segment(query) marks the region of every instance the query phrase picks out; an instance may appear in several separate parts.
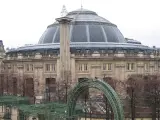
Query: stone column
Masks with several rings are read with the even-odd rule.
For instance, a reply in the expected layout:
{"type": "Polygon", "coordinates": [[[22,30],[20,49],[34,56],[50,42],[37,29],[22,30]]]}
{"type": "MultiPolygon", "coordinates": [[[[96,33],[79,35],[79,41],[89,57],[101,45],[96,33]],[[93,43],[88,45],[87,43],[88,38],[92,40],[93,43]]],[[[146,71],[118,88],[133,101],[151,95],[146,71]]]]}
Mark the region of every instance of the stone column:
{"type": "Polygon", "coordinates": [[[21,64],[20,62],[17,66],[18,75],[17,73],[18,77],[17,75],[17,83],[18,87],[17,92],[18,94],[23,95],[24,89],[24,80],[25,82],[24,78],[25,80],[24,75],[24,68],[23,61],[21,64]]]}
{"type": "Polygon", "coordinates": [[[70,23],[72,19],[67,17],[63,17],[55,19],[60,23],[60,76],[61,78],[59,79],[64,81],[67,77],[67,80],[69,76],[67,75],[69,75],[71,71],[70,60],[70,44],[69,29],[69,23],[70,23]]]}
{"type": "Polygon", "coordinates": [[[11,120],[18,120],[18,109],[13,107],[12,109],[11,107],[11,120]]]}
{"type": "Polygon", "coordinates": [[[37,103],[38,102],[41,101],[42,98],[43,100],[44,92],[45,87],[44,89],[45,83],[45,81],[43,75],[43,64],[41,63],[36,63],[34,66],[34,90],[37,103]]]}

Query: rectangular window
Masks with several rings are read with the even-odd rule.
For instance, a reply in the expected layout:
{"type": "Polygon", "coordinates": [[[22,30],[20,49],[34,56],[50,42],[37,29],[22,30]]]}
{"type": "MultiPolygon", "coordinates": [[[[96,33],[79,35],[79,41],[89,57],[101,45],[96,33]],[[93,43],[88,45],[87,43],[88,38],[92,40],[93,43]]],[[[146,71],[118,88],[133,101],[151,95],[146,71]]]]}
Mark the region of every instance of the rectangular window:
{"type": "Polygon", "coordinates": [[[131,70],[131,71],[135,69],[134,66],[135,68],[135,64],[133,63],[127,63],[127,67],[126,65],[127,70],[131,70]]]}
{"type": "Polygon", "coordinates": [[[86,64],[84,64],[84,71],[87,71],[88,69],[88,65],[86,64]]]}
{"type": "Polygon", "coordinates": [[[103,70],[111,71],[112,69],[112,63],[104,63],[103,66],[103,70]]]}
{"type": "Polygon", "coordinates": [[[14,66],[14,71],[17,72],[17,65],[14,66]]]}
{"type": "Polygon", "coordinates": [[[134,70],[134,63],[131,63],[131,70],[134,70]]]}
{"type": "Polygon", "coordinates": [[[30,71],[33,71],[33,64],[30,64],[30,71]]]}
{"type": "Polygon", "coordinates": [[[107,68],[108,71],[111,71],[112,69],[112,64],[110,63],[106,64],[108,65],[107,68]]]}
{"type": "Polygon", "coordinates": [[[149,65],[150,64],[146,63],[144,65],[144,70],[147,71],[149,70],[149,65]]]}
{"type": "Polygon", "coordinates": [[[82,65],[83,64],[79,64],[79,71],[82,71],[83,70],[82,65]]]}
{"type": "Polygon", "coordinates": [[[127,63],[127,70],[130,70],[130,63],[127,63]]]}
{"type": "Polygon", "coordinates": [[[52,71],[56,71],[56,67],[55,64],[51,64],[51,69],[52,71]]]}
{"type": "MultiPolygon", "coordinates": [[[[33,64],[26,64],[26,69],[25,67],[26,71],[33,71],[34,67],[33,68],[33,64]]],[[[16,67],[16,71],[17,70],[17,66],[13,66],[16,67]]]]}
{"type": "Polygon", "coordinates": [[[46,71],[50,71],[50,64],[46,64],[45,69],[46,67],[46,71]]]}
{"type": "Polygon", "coordinates": [[[29,71],[29,64],[26,64],[26,71],[29,71]]]}
{"type": "Polygon", "coordinates": [[[106,66],[107,66],[104,62],[103,66],[103,70],[106,70],[106,66]]]}

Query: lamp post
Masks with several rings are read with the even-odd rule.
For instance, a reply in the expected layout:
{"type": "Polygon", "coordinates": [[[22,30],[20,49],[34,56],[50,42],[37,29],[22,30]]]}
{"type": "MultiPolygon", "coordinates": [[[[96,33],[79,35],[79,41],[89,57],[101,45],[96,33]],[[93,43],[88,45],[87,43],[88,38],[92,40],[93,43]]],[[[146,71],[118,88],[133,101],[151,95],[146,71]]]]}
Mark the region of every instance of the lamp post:
{"type": "Polygon", "coordinates": [[[47,85],[45,92],[45,95],[46,99],[45,97],[46,101],[49,101],[50,97],[49,99],[49,89],[47,85]]]}
{"type": "Polygon", "coordinates": [[[158,115],[157,116],[158,120],[160,120],[160,114],[159,116],[160,112],[160,107],[159,109],[160,105],[160,101],[159,94],[160,96],[160,91],[157,91],[157,113],[158,115]]]}

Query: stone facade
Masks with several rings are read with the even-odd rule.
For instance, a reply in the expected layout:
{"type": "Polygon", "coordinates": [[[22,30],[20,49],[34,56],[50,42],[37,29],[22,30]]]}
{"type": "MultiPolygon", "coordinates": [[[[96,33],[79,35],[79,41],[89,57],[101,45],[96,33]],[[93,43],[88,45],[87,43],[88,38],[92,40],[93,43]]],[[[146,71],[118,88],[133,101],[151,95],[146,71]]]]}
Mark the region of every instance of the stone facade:
{"type": "MultiPolygon", "coordinates": [[[[5,55],[5,51],[4,47],[3,42],[4,41],[0,40],[0,78],[1,80],[3,76],[2,76],[4,69],[3,70],[4,66],[3,62],[2,62],[5,55]]],[[[1,81],[0,83],[1,85],[1,81]]]]}
{"type": "MultiPolygon", "coordinates": [[[[121,52],[120,54],[114,53],[110,55],[106,54],[94,53],[89,55],[79,54],[71,54],[71,58],[70,62],[71,68],[71,78],[70,80],[73,84],[77,82],[79,78],[94,78],[96,77],[102,79],[105,77],[111,77],[117,80],[121,81],[125,81],[128,77],[129,75],[134,74],[158,74],[160,70],[159,58],[160,58],[159,54],[149,55],[144,55],[142,52],[140,57],[139,53],[132,56],[124,53],[123,57],[121,52]]],[[[21,54],[17,54],[17,56],[15,57],[9,57],[9,55],[7,55],[3,61],[3,62],[5,66],[5,70],[4,71],[13,76],[17,77],[17,80],[29,78],[33,78],[34,86],[34,91],[36,96],[40,96],[40,95],[44,94],[46,83],[46,78],[55,78],[57,83],[59,80],[60,77],[61,79],[60,72],[60,59],[59,55],[49,55],[47,56],[39,53],[37,57],[37,53],[33,56],[25,56],[21,54]]]]}

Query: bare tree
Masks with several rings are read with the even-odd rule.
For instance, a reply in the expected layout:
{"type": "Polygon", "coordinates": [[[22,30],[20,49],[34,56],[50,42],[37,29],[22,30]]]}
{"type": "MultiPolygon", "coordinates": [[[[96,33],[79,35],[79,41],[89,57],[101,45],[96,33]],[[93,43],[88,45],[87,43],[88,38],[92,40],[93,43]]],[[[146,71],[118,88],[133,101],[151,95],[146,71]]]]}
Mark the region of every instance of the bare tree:
{"type": "Polygon", "coordinates": [[[137,103],[141,100],[138,98],[141,98],[143,88],[142,90],[143,81],[142,76],[143,75],[131,75],[126,82],[127,86],[127,93],[129,97],[130,101],[130,105],[131,119],[134,120],[136,117],[136,109],[137,103]]]}
{"type": "Polygon", "coordinates": [[[3,95],[4,87],[4,73],[1,73],[0,76],[0,95],[3,95]]]}
{"type": "Polygon", "coordinates": [[[10,67],[7,66],[7,67],[4,72],[4,76],[3,85],[3,89],[4,87],[3,92],[4,94],[11,95],[12,93],[13,85],[12,87],[12,83],[11,80],[12,82],[13,72],[10,67]]]}
{"type": "MultiPolygon", "coordinates": [[[[106,120],[110,120],[109,119],[113,120],[114,118],[114,114],[112,109],[106,97],[103,95],[105,105],[106,115],[106,120]]],[[[116,86],[119,81],[116,81],[118,80],[111,78],[113,77],[106,77],[104,76],[103,80],[107,83],[115,90],[116,90],[116,87],[118,86],[116,86]]]]}
{"type": "Polygon", "coordinates": [[[62,102],[66,102],[67,103],[68,90],[69,91],[71,87],[71,84],[68,78],[65,79],[68,79],[63,81],[61,80],[57,81],[56,84],[56,100],[62,102]]]}
{"type": "Polygon", "coordinates": [[[147,75],[149,76],[145,76],[144,79],[144,96],[146,100],[145,100],[149,107],[150,106],[152,109],[152,119],[155,120],[156,120],[157,117],[158,119],[159,120],[160,120],[160,78],[159,80],[160,76],[158,75],[147,75]]]}

